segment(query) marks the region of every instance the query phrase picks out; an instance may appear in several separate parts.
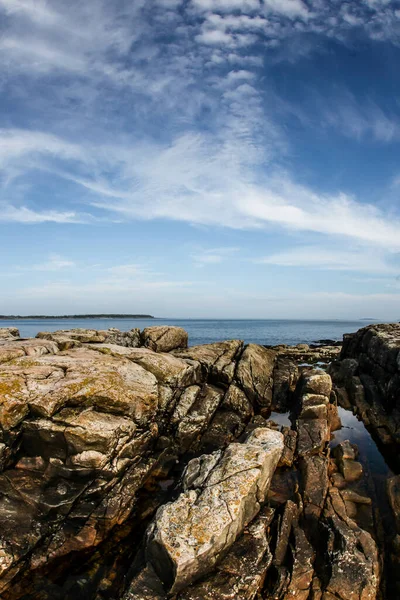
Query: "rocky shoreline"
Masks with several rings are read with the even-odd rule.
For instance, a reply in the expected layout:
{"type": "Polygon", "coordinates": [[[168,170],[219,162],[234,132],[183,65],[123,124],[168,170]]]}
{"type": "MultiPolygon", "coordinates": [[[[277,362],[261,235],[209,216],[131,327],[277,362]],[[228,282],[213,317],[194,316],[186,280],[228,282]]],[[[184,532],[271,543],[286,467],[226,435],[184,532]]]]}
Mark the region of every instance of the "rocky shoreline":
{"type": "Polygon", "coordinates": [[[20,339],[17,328],[0,328],[0,597],[5,600],[168,600],[252,600],[258,598],[274,600],[367,600],[400,598],[400,578],[397,574],[400,557],[400,477],[396,475],[400,424],[400,325],[372,325],[344,338],[343,347],[333,344],[264,347],[232,340],[188,348],[188,335],[182,328],[158,326],[124,332],[114,329],[99,331],[86,329],[39,333],[35,339],[20,339]],[[372,474],[365,471],[359,449],[347,439],[335,444],[333,432],[341,430],[340,410],[352,410],[371,432],[385,458],[394,465],[384,487],[390,514],[385,516],[375,494],[372,474]]]}

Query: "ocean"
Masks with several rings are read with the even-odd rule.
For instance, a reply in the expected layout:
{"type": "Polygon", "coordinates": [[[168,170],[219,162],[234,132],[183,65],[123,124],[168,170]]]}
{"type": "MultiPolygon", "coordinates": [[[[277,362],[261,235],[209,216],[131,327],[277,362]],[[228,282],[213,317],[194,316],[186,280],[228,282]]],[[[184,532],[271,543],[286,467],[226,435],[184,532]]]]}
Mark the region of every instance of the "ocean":
{"type": "Polygon", "coordinates": [[[176,325],[184,328],[189,333],[189,346],[231,339],[240,339],[247,343],[255,343],[263,345],[310,343],[323,339],[341,340],[344,333],[353,332],[374,321],[360,320],[351,321],[331,320],[299,320],[201,319],[170,319],[166,318],[144,319],[94,319],[64,319],[0,320],[0,327],[7,327],[14,326],[19,328],[22,337],[34,337],[40,331],[54,331],[60,329],[82,328],[101,329],[116,328],[126,331],[137,327],[141,329],[154,325],[176,325]]]}

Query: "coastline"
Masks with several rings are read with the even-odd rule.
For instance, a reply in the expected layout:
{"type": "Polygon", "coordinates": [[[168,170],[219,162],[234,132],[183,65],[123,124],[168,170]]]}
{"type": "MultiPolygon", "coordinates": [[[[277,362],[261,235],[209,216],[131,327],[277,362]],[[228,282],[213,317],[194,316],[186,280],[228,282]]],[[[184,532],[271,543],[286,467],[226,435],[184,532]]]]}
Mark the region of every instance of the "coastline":
{"type": "Polygon", "coordinates": [[[41,320],[58,320],[81,319],[103,319],[107,318],[112,319],[141,319],[145,318],[154,319],[156,318],[152,315],[144,314],[112,314],[88,314],[66,315],[29,315],[25,316],[17,315],[0,315],[0,320],[30,320],[34,319],[41,320]]]}

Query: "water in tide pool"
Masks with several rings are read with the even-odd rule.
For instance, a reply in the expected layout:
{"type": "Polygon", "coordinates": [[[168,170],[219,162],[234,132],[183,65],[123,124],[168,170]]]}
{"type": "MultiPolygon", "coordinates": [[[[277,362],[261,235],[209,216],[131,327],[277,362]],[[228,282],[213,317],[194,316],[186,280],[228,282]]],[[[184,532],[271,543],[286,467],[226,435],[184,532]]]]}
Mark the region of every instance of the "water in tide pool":
{"type": "Polygon", "coordinates": [[[22,337],[33,337],[40,331],[54,331],[60,329],[82,328],[105,329],[112,327],[125,331],[137,327],[141,329],[153,325],[176,325],[184,328],[189,333],[189,345],[195,345],[230,339],[240,339],[247,343],[255,343],[263,345],[310,343],[323,339],[341,340],[344,333],[351,333],[372,322],[364,320],[350,321],[332,320],[328,321],[280,320],[264,320],[174,319],[94,319],[64,319],[0,320],[0,327],[7,327],[14,326],[19,328],[22,337]]]}

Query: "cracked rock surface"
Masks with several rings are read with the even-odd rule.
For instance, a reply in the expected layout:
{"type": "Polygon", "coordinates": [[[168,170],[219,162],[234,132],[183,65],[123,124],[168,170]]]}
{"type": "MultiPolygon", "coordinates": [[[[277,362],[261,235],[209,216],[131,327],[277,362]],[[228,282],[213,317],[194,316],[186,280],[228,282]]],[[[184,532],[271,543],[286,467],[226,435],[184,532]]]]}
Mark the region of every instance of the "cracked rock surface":
{"type": "Polygon", "coordinates": [[[265,428],[258,428],[251,433],[245,442],[230,444],[201,486],[185,492],[174,502],[160,508],[150,531],[146,554],[159,576],[171,589],[171,593],[181,590],[201,575],[210,571],[221,554],[228,549],[256,515],[265,499],[271,479],[283,451],[283,437],[281,433],[265,428]]]}
{"type": "MultiPolygon", "coordinates": [[[[42,332],[34,339],[21,339],[17,328],[0,328],[0,598],[6,600],[384,600],[396,597],[387,593],[391,565],[400,565],[400,529],[390,542],[389,561],[375,502],[362,465],[362,449],[342,440],[331,453],[332,431],[341,427],[337,404],[354,406],[390,445],[396,442],[399,330],[395,325],[366,328],[346,339],[343,351],[336,344],[263,347],[233,339],[189,348],[187,333],[179,327],[156,326],[132,331],[79,329],[42,332]],[[333,361],[328,373],[310,364],[333,361]]],[[[394,517],[393,532],[400,522],[400,486],[396,473],[386,483],[388,509],[394,517]]]]}

